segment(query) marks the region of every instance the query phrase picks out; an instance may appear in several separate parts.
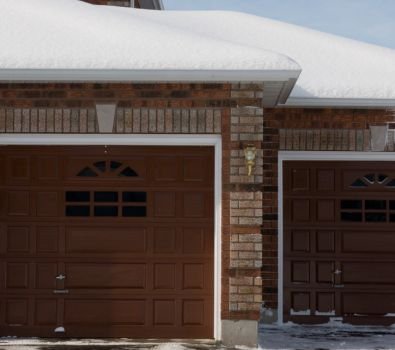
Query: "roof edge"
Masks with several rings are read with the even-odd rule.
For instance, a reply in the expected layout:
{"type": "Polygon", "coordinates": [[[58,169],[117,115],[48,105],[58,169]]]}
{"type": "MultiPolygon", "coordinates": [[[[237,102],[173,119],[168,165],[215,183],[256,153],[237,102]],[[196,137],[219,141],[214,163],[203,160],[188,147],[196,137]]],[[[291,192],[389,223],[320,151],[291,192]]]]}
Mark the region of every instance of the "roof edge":
{"type": "Polygon", "coordinates": [[[150,70],[96,69],[0,69],[0,82],[29,82],[36,81],[41,82],[50,81],[69,82],[76,81],[80,82],[85,81],[104,81],[108,82],[113,81],[122,81],[161,82],[172,82],[176,81],[189,82],[221,82],[244,81],[248,82],[253,81],[288,81],[293,79],[297,79],[301,72],[300,70],[169,70],[150,70]]]}
{"type": "Polygon", "coordinates": [[[364,98],[314,98],[310,97],[306,98],[298,97],[291,97],[283,104],[277,106],[280,107],[301,107],[314,108],[318,107],[347,108],[395,108],[395,99],[364,98]]]}

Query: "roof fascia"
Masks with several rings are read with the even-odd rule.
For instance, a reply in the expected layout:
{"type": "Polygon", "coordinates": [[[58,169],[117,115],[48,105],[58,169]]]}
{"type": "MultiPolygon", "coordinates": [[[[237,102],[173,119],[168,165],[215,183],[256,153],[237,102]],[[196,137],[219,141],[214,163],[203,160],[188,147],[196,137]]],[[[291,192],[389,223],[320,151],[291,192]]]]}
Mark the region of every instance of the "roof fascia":
{"type": "Polygon", "coordinates": [[[176,81],[185,82],[228,82],[243,81],[247,82],[254,81],[293,81],[297,79],[300,74],[300,70],[126,70],[104,69],[0,69],[0,81],[5,82],[10,82],[57,81],[61,82],[86,81],[116,81],[120,82],[124,81],[159,82],[172,82],[176,81]]]}
{"type": "Polygon", "coordinates": [[[295,107],[318,108],[322,107],[323,108],[327,107],[336,108],[364,108],[368,109],[379,108],[395,108],[395,99],[356,98],[305,98],[291,97],[285,102],[277,107],[288,107],[290,108],[295,107]]]}

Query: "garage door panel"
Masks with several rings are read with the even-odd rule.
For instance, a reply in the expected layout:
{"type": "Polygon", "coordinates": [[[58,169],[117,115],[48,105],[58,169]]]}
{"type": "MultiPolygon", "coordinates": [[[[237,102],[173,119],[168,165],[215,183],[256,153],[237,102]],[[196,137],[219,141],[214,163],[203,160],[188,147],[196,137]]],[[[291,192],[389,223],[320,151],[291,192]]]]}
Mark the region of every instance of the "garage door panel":
{"type": "Polygon", "coordinates": [[[35,324],[39,326],[50,326],[54,328],[56,327],[57,323],[58,307],[58,303],[57,299],[50,298],[46,299],[40,299],[35,299],[35,324]]]}
{"type": "Polygon", "coordinates": [[[114,263],[110,264],[76,263],[66,263],[65,269],[66,273],[66,278],[65,282],[66,288],[74,289],[83,288],[121,288],[144,289],[146,286],[146,270],[147,268],[145,264],[125,264],[114,263]]]}
{"type": "Polygon", "coordinates": [[[64,147],[2,147],[0,157],[6,155],[11,168],[5,167],[0,174],[5,180],[0,186],[3,201],[0,205],[0,214],[3,218],[0,228],[0,253],[3,258],[0,264],[0,334],[25,336],[59,337],[54,328],[65,327],[67,337],[192,338],[213,338],[214,248],[213,149],[208,147],[64,147]],[[107,216],[107,207],[116,208],[117,216],[107,216]],[[158,158],[162,163],[158,170],[158,158]],[[11,172],[18,174],[14,179],[11,172]]]}
{"type": "Polygon", "coordinates": [[[309,283],[310,281],[310,262],[308,261],[294,261],[292,262],[291,263],[291,276],[290,276],[292,283],[309,283]]]}
{"type": "Polygon", "coordinates": [[[387,293],[367,292],[363,293],[359,292],[351,293],[353,292],[343,293],[342,297],[343,313],[347,314],[366,315],[381,315],[391,314],[395,313],[395,295],[392,293],[387,293]]]}
{"type": "Polygon", "coordinates": [[[56,217],[60,215],[60,194],[55,191],[41,191],[36,193],[36,217],[56,217]]]}
{"type": "Polygon", "coordinates": [[[211,167],[207,167],[207,159],[203,157],[185,157],[183,160],[183,180],[187,182],[197,183],[204,184],[210,184],[212,180],[213,176],[212,177],[211,167]]]}
{"type": "Polygon", "coordinates": [[[155,157],[152,162],[153,172],[153,178],[154,182],[159,182],[172,183],[180,181],[181,177],[180,166],[180,158],[167,156],[165,157],[155,157]]]}
{"type": "Polygon", "coordinates": [[[39,289],[43,289],[54,290],[57,288],[56,281],[57,281],[56,277],[58,276],[58,265],[55,261],[54,263],[36,263],[35,284],[35,288],[39,289]]]}
{"type": "Polygon", "coordinates": [[[102,299],[98,300],[74,299],[65,299],[64,314],[64,323],[67,328],[68,325],[99,326],[105,326],[109,327],[113,325],[142,325],[146,324],[146,300],[135,300],[131,299],[127,300],[114,300],[102,299]]]}
{"type": "Polygon", "coordinates": [[[153,324],[157,326],[175,326],[177,317],[176,302],[175,300],[158,299],[153,301],[153,324]]]}
{"type": "Polygon", "coordinates": [[[7,157],[6,166],[7,171],[6,174],[6,183],[9,185],[29,185],[30,181],[31,173],[31,163],[29,157],[19,156],[15,156],[13,157],[7,157]]]}
{"type": "Polygon", "coordinates": [[[154,192],[154,205],[153,216],[161,218],[162,217],[171,218],[175,218],[177,214],[177,196],[175,192],[169,192],[154,192]]]}
{"type": "Polygon", "coordinates": [[[154,269],[154,273],[153,290],[173,290],[176,288],[177,268],[177,264],[161,263],[155,263],[153,269],[154,269]]]}
{"type": "Polygon", "coordinates": [[[29,216],[31,207],[30,199],[30,195],[29,191],[14,190],[7,192],[7,216],[29,216]]]}
{"type": "Polygon", "coordinates": [[[319,222],[334,222],[335,220],[335,200],[329,199],[328,200],[324,199],[317,199],[316,204],[316,208],[317,215],[316,220],[319,222]]]}
{"type": "Polygon", "coordinates": [[[389,253],[395,253],[395,236],[393,232],[380,231],[374,230],[373,232],[355,231],[344,231],[341,233],[342,241],[342,253],[362,253],[366,254],[389,253]]]}
{"type": "Polygon", "coordinates": [[[8,262],[5,267],[6,281],[6,285],[5,285],[7,289],[27,289],[29,286],[29,264],[26,262],[8,262]]]}
{"type": "Polygon", "coordinates": [[[325,192],[331,192],[335,191],[336,184],[335,181],[336,174],[334,169],[317,169],[316,172],[315,176],[316,180],[316,190],[318,193],[325,192]]]}
{"type": "Polygon", "coordinates": [[[291,292],[290,298],[291,302],[290,309],[290,314],[293,315],[297,314],[302,315],[310,315],[311,309],[311,303],[310,305],[311,297],[311,293],[307,292],[294,291],[296,292],[291,292]]]}
{"type": "Polygon", "coordinates": [[[28,299],[24,298],[7,298],[5,301],[5,324],[9,326],[18,327],[27,325],[28,321],[28,299]]]}
{"type": "Polygon", "coordinates": [[[36,157],[35,170],[36,177],[38,181],[49,182],[59,181],[61,178],[61,174],[62,168],[60,162],[61,162],[58,157],[50,156],[43,157],[36,157]]]}
{"type": "Polygon", "coordinates": [[[316,283],[333,284],[334,282],[335,262],[331,261],[320,261],[316,262],[316,283]]]}
{"type": "Polygon", "coordinates": [[[336,237],[335,231],[332,231],[320,230],[316,232],[316,251],[320,253],[334,253],[335,251],[336,237]]]}
{"type": "Polygon", "coordinates": [[[39,254],[45,254],[50,253],[54,254],[59,252],[59,226],[55,226],[39,225],[36,229],[36,252],[39,254]]]}
{"type": "Polygon", "coordinates": [[[182,230],[182,253],[187,254],[201,254],[206,252],[209,248],[209,244],[205,229],[197,227],[184,227],[182,230]]]}
{"type": "Polygon", "coordinates": [[[207,306],[205,305],[205,301],[201,299],[197,299],[195,300],[184,300],[182,304],[182,324],[189,326],[200,326],[204,325],[205,321],[205,310],[207,306]]]}
{"type": "Polygon", "coordinates": [[[286,178],[288,179],[287,184],[287,190],[294,193],[301,193],[310,191],[311,186],[310,169],[307,167],[294,167],[290,167],[286,172],[286,178]]]}
{"type": "Polygon", "coordinates": [[[210,212],[209,207],[210,209],[209,202],[210,204],[212,199],[209,194],[200,192],[190,192],[183,194],[183,216],[189,218],[204,218],[208,216],[210,212]]]}
{"type": "Polygon", "coordinates": [[[28,254],[30,251],[30,226],[21,225],[15,226],[8,225],[10,226],[5,227],[7,238],[7,245],[6,252],[9,254],[15,253],[19,253],[28,254]]]}
{"type": "Polygon", "coordinates": [[[325,315],[329,315],[334,316],[336,313],[335,308],[336,310],[335,303],[335,293],[333,292],[317,292],[316,295],[316,313],[323,316],[325,315]]]}
{"type": "Polygon", "coordinates": [[[176,252],[178,247],[177,246],[177,235],[175,227],[153,227],[153,252],[159,254],[171,254],[176,252]]]}
{"type": "Polygon", "coordinates": [[[395,285],[395,262],[369,262],[342,262],[342,279],[343,283],[348,284],[365,284],[363,285],[390,284],[395,285]]]}
{"type": "Polygon", "coordinates": [[[74,226],[66,228],[66,253],[84,253],[107,254],[122,254],[145,253],[147,248],[147,229],[143,227],[131,227],[127,228],[123,227],[111,227],[91,226],[74,226]]]}
{"type": "Polygon", "coordinates": [[[395,215],[395,200],[393,199],[395,187],[395,169],[391,162],[334,162],[316,161],[312,162],[296,161],[284,163],[284,313],[285,319],[303,323],[327,322],[330,317],[342,317],[349,322],[364,324],[390,324],[389,318],[395,311],[395,261],[394,257],[395,247],[394,229],[395,215]]]}
{"type": "Polygon", "coordinates": [[[311,244],[310,237],[310,231],[306,230],[291,230],[284,235],[284,242],[285,254],[292,252],[293,253],[302,253],[309,252],[311,244]]]}

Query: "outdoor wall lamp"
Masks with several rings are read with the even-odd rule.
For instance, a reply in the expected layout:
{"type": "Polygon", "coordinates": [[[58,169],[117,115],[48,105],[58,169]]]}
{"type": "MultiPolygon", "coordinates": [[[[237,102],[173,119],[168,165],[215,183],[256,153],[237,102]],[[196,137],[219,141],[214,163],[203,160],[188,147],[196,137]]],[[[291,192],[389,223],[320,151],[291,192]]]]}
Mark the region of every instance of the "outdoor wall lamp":
{"type": "Polygon", "coordinates": [[[250,176],[252,175],[252,172],[255,166],[255,162],[257,150],[255,146],[253,145],[246,145],[244,149],[244,153],[246,162],[247,171],[247,175],[250,176]]]}

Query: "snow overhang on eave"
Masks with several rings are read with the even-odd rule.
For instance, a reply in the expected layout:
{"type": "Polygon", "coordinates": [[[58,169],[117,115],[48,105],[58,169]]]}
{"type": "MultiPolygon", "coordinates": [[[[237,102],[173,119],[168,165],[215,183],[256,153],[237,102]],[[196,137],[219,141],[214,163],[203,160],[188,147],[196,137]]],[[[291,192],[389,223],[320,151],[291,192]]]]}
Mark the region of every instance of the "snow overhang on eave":
{"type": "Polygon", "coordinates": [[[372,109],[377,108],[381,109],[386,108],[395,108],[395,99],[385,99],[363,98],[310,98],[294,97],[290,97],[287,101],[282,104],[279,104],[278,107],[290,108],[294,107],[317,108],[357,108],[372,109]]]}

